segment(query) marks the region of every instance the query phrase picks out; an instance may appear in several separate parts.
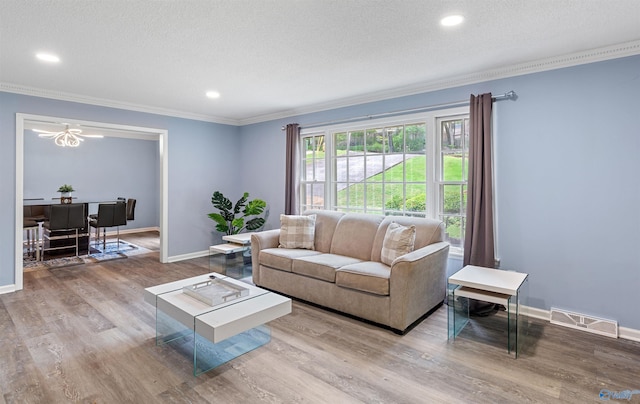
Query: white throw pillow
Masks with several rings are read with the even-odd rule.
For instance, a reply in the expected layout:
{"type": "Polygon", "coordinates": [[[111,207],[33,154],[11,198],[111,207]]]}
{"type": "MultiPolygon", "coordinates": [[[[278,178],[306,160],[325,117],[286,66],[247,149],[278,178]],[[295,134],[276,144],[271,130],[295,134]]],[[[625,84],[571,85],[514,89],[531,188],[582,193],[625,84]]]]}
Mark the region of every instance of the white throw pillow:
{"type": "Polygon", "coordinates": [[[315,250],[314,249],[315,225],[316,215],[303,215],[299,216],[295,215],[287,215],[281,214],[280,217],[281,225],[279,241],[279,248],[294,248],[315,250]]]}
{"type": "Polygon", "coordinates": [[[413,251],[414,247],[416,232],[414,224],[408,227],[392,222],[388,227],[383,242],[381,253],[381,262],[390,266],[395,259],[400,256],[413,251]]]}

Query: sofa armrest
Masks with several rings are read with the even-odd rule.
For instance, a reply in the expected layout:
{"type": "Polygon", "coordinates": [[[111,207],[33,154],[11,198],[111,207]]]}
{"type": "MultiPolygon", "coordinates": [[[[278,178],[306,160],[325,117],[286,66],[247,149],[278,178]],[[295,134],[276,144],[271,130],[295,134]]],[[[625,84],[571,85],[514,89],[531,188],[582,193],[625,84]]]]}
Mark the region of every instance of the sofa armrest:
{"type": "Polygon", "coordinates": [[[260,276],[259,268],[260,266],[259,255],[261,250],[269,248],[276,248],[279,244],[280,229],[269,230],[255,233],[251,235],[252,276],[254,284],[258,285],[260,276]]]}
{"type": "Polygon", "coordinates": [[[441,252],[441,250],[446,249],[446,253],[448,256],[449,243],[445,242],[436,242],[398,257],[392,262],[392,268],[397,264],[404,262],[411,263],[427,258],[429,255],[441,252]]]}
{"type": "Polygon", "coordinates": [[[391,317],[392,328],[404,330],[423,315],[434,307],[443,302],[446,292],[446,271],[449,246],[448,242],[437,242],[424,247],[399,257],[391,264],[390,283],[391,317]]]}

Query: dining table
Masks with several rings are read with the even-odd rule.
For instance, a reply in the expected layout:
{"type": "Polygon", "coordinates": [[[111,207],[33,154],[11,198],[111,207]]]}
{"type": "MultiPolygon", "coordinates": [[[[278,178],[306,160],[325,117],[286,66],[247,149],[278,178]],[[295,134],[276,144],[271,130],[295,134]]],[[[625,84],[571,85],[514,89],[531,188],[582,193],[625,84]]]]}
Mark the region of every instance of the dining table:
{"type": "MultiPolygon", "coordinates": [[[[49,198],[40,197],[36,198],[23,198],[23,207],[37,208],[43,207],[37,211],[42,211],[44,215],[40,215],[30,218],[36,222],[37,226],[34,226],[24,229],[28,231],[35,231],[35,237],[28,237],[29,244],[29,250],[34,249],[36,261],[44,260],[44,242],[43,238],[44,232],[43,226],[48,216],[48,211],[47,207],[56,204],[61,204],[61,197],[55,197],[49,198]]],[[[95,198],[81,199],[76,197],[72,197],[72,203],[76,204],[78,203],[85,204],[88,217],[91,213],[91,207],[96,205],[96,212],[98,204],[123,202],[123,200],[95,198]]],[[[83,233],[87,235],[87,248],[88,250],[89,233],[87,229],[83,229],[83,233]]]]}

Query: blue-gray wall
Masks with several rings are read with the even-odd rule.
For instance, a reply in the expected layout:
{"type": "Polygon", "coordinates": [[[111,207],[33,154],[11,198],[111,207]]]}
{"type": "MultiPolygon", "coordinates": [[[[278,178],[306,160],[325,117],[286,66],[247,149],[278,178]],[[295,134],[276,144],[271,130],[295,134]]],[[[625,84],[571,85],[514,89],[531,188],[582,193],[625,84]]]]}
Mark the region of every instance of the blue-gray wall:
{"type": "MultiPolygon", "coordinates": [[[[136,199],[136,211],[135,220],[120,228],[121,230],[141,228],[158,227],[160,215],[160,165],[158,141],[112,137],[93,139],[87,139],[77,148],[59,147],[50,139],[40,138],[37,133],[30,130],[24,130],[24,171],[23,188],[24,198],[43,198],[48,201],[61,195],[55,191],[63,184],[71,184],[75,190],[71,195],[83,201],[107,201],[122,197],[136,199]]],[[[97,213],[97,204],[89,204],[90,213],[97,213]]]]}
{"type": "MultiPolygon", "coordinates": [[[[499,101],[494,104],[496,112],[495,127],[498,251],[503,267],[529,273],[531,305],[543,309],[555,307],[618,320],[621,326],[640,329],[640,318],[637,314],[635,296],[640,287],[640,171],[640,138],[637,115],[640,110],[640,56],[625,58],[493,81],[245,126],[240,128],[128,111],[0,93],[0,187],[11,192],[0,193],[0,286],[13,283],[14,194],[15,174],[15,113],[20,112],[167,129],[169,133],[169,256],[203,251],[215,238],[211,224],[201,218],[212,210],[209,201],[212,190],[218,189],[231,196],[247,192],[268,202],[271,214],[266,228],[278,227],[278,214],[284,211],[284,163],[285,137],[280,126],[292,122],[305,124],[467,99],[470,93],[517,91],[518,101],[499,101]]],[[[461,264],[455,260],[450,260],[450,273],[461,264]]]]}
{"type": "MultiPolygon", "coordinates": [[[[285,136],[281,129],[284,124],[296,122],[301,125],[467,99],[471,93],[517,91],[517,101],[504,100],[494,103],[496,114],[495,124],[498,248],[502,268],[530,273],[529,292],[532,306],[543,309],[554,307],[618,320],[621,326],[640,329],[640,317],[637,312],[636,295],[640,290],[640,133],[638,116],[640,109],[640,56],[630,57],[487,82],[434,92],[245,126],[241,129],[242,153],[253,157],[244,164],[243,183],[244,189],[257,190],[271,203],[271,216],[267,227],[278,227],[278,214],[284,211],[284,162],[285,136]]],[[[449,273],[461,267],[460,260],[451,259],[449,273]]]]}

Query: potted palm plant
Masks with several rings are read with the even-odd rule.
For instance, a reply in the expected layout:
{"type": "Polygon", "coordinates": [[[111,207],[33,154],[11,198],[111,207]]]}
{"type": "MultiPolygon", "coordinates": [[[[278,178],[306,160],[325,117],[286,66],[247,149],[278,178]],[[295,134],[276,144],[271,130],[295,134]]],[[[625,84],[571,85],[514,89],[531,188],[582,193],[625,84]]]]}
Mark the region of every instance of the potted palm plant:
{"type": "Polygon", "coordinates": [[[241,198],[234,204],[219,191],[214,191],[211,201],[213,205],[220,212],[210,213],[207,216],[216,222],[216,230],[227,235],[238,234],[244,230],[251,231],[260,229],[265,224],[265,218],[259,216],[263,213],[266,207],[266,202],[260,199],[248,200],[250,194],[246,191],[241,198]],[[258,217],[249,218],[253,216],[258,216],[258,217]]]}

